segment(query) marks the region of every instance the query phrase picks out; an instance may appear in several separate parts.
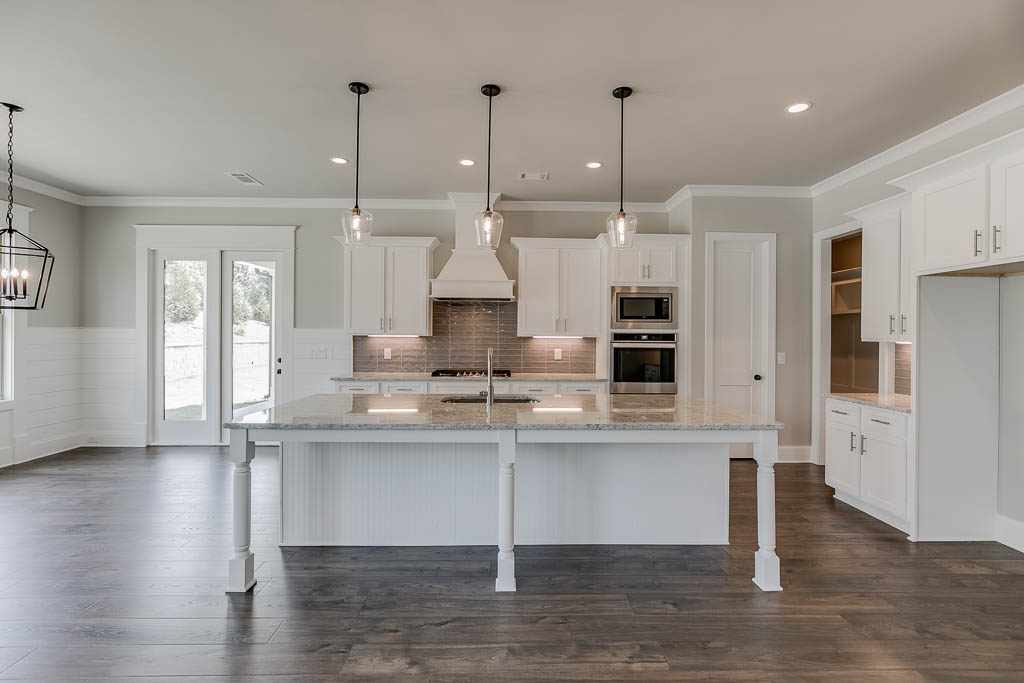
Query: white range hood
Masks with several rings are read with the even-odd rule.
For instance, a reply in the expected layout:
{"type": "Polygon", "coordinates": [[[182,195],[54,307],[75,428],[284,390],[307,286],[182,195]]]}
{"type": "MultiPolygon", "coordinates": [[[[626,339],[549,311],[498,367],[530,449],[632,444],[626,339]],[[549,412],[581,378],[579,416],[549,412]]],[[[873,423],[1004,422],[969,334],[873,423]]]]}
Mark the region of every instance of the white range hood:
{"type": "MultiPolygon", "coordinates": [[[[474,218],[484,205],[485,195],[481,193],[448,193],[455,206],[455,246],[449,259],[436,279],[431,279],[431,299],[476,300],[496,300],[513,301],[513,281],[507,277],[493,250],[476,246],[474,218]]],[[[501,194],[495,192],[491,199],[492,206],[501,194]]]]}

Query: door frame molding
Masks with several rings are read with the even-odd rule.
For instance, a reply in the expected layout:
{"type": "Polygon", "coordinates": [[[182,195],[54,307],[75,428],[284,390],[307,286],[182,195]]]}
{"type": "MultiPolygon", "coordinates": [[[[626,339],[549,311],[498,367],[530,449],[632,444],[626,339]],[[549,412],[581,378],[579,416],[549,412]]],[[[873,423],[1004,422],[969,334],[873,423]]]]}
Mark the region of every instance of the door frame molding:
{"type": "Polygon", "coordinates": [[[824,406],[827,392],[824,387],[830,387],[830,352],[825,354],[825,349],[831,349],[831,296],[824,293],[831,290],[831,245],[833,240],[861,231],[861,221],[853,220],[813,234],[812,241],[812,348],[811,442],[811,463],[819,465],[825,465],[825,431],[824,406]],[[828,263],[830,267],[823,270],[823,263],[828,263]]]}
{"type": "Polygon", "coordinates": [[[761,336],[765,382],[765,408],[763,416],[771,420],[775,420],[776,358],[776,254],[777,234],[762,232],[706,232],[705,237],[704,367],[704,397],[713,401],[714,393],[714,278],[715,274],[714,261],[715,246],[719,243],[732,241],[761,242],[762,285],[761,290],[764,314],[761,329],[761,336]]]}
{"type": "MultiPolygon", "coordinates": [[[[151,444],[153,437],[153,408],[152,387],[156,381],[155,368],[151,367],[154,322],[155,322],[153,274],[156,266],[155,253],[158,249],[203,248],[224,251],[258,251],[281,252],[283,256],[281,279],[283,305],[278,320],[282,327],[283,349],[281,355],[290,362],[294,324],[294,261],[296,225],[283,225],[135,224],[135,378],[136,386],[144,390],[146,400],[136,402],[134,418],[139,447],[151,444]]],[[[290,400],[292,393],[291,373],[285,373],[281,400],[290,400]]]]}

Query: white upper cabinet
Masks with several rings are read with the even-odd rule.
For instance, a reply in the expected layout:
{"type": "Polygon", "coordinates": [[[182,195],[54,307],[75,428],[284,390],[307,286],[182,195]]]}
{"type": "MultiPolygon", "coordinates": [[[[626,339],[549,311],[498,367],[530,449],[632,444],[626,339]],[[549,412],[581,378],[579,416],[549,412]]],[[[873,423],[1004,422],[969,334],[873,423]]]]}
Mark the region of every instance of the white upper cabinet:
{"type": "Polygon", "coordinates": [[[992,260],[1024,258],[1024,150],[1002,158],[993,163],[990,170],[990,223],[991,235],[988,246],[992,260]]]}
{"type": "Polygon", "coordinates": [[[518,287],[518,336],[565,335],[591,337],[600,336],[606,325],[602,325],[607,304],[607,289],[604,285],[604,249],[601,240],[543,238],[514,238],[511,243],[519,250],[518,287]]]}
{"type": "Polygon", "coordinates": [[[846,214],[862,222],[862,269],[861,336],[863,341],[886,342],[911,341],[916,300],[914,275],[910,263],[911,229],[909,192],[897,195],[846,214]]]}
{"type": "Polygon", "coordinates": [[[921,268],[925,270],[979,263],[987,260],[987,167],[980,166],[921,188],[914,195],[913,212],[918,228],[914,231],[920,238],[919,251],[921,268]]]}
{"type": "Polygon", "coordinates": [[[385,238],[372,238],[370,244],[357,247],[345,247],[346,294],[346,326],[351,334],[390,334],[429,335],[431,331],[429,280],[432,273],[432,254],[438,243],[436,238],[389,237],[385,238]]]}
{"type": "Polygon", "coordinates": [[[939,273],[1024,260],[1024,129],[1017,131],[906,175],[890,182],[912,192],[914,271],[922,274],[939,273]]]}
{"type": "Polygon", "coordinates": [[[680,280],[688,279],[688,273],[683,272],[688,261],[690,235],[657,235],[645,234],[636,236],[634,246],[627,249],[610,249],[609,263],[611,285],[677,284],[680,280]]]}

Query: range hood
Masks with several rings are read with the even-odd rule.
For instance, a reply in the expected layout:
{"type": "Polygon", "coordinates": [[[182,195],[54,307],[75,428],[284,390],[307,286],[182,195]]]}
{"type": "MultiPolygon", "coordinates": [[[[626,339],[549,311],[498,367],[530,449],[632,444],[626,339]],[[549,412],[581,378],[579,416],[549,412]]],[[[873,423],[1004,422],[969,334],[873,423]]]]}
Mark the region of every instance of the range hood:
{"type": "MultiPolygon", "coordinates": [[[[448,193],[455,206],[455,246],[449,259],[437,277],[430,281],[430,295],[431,299],[454,300],[487,300],[514,301],[513,291],[514,281],[507,277],[493,250],[476,246],[476,240],[474,219],[485,203],[485,195],[481,193],[448,193]]],[[[491,197],[492,205],[501,194],[493,193],[491,197]]]]}

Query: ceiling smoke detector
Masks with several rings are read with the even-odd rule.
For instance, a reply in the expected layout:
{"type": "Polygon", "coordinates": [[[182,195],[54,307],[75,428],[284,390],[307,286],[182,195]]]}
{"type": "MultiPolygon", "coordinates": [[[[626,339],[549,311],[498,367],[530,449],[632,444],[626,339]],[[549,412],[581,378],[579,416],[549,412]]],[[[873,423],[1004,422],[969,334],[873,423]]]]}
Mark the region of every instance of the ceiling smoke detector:
{"type": "Polygon", "coordinates": [[[545,181],[550,179],[550,172],[524,172],[519,172],[519,179],[524,180],[545,181]]]}
{"type": "Polygon", "coordinates": [[[248,185],[262,186],[264,184],[251,175],[245,172],[228,172],[229,175],[240,183],[248,185]]]}

